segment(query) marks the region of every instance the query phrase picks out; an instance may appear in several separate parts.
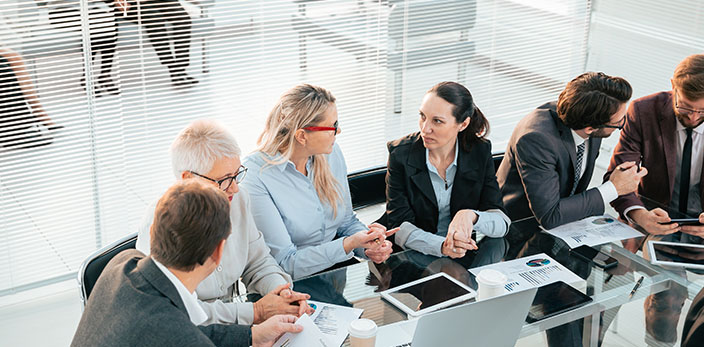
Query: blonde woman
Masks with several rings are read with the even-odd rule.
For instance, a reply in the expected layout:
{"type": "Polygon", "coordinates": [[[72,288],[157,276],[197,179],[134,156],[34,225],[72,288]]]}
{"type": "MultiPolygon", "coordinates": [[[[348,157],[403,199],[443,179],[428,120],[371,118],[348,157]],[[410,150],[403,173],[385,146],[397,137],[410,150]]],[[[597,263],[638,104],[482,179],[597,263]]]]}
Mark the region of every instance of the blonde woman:
{"type": "Polygon", "coordinates": [[[366,256],[375,262],[380,263],[387,259],[392,249],[392,244],[384,238],[394,233],[375,223],[367,227],[357,219],[353,211],[347,178],[347,168],[340,148],[335,143],[336,135],[340,133],[335,99],[330,92],[320,87],[304,84],[295,87],[284,94],[269,115],[263,132],[258,139],[259,150],[246,158],[243,164],[249,168],[248,180],[242,183],[249,192],[252,200],[252,212],[258,229],[262,231],[272,254],[281,267],[295,279],[310,275],[351,259],[354,251],[360,256],[366,256]]]}

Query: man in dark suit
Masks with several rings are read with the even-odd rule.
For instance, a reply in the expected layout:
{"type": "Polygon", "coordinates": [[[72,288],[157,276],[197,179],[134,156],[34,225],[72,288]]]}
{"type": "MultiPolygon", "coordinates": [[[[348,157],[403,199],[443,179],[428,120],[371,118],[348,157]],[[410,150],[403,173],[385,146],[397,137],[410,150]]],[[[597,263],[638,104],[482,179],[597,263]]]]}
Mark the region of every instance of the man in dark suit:
{"type": "Polygon", "coordinates": [[[685,321],[683,331],[681,343],[681,347],[695,347],[700,346],[704,340],[704,289],[702,289],[693,301],[685,321]]]}
{"type": "Polygon", "coordinates": [[[168,190],[158,203],[151,231],[151,256],[147,257],[137,250],[126,250],[116,256],[108,264],[96,284],[88,301],[71,346],[269,346],[284,332],[300,332],[302,328],[294,324],[295,316],[275,316],[255,327],[236,325],[220,325],[196,326],[207,319],[207,315],[198,303],[194,292],[199,283],[213,272],[220,262],[226,240],[231,231],[228,200],[223,192],[214,187],[192,180],[178,182],[168,190]]]}
{"type": "MultiPolygon", "coordinates": [[[[650,173],[643,179],[638,188],[638,195],[631,193],[620,197],[612,202],[613,207],[631,223],[646,232],[647,236],[643,245],[647,245],[647,240],[660,240],[690,243],[703,243],[704,226],[681,226],[676,223],[669,223],[671,215],[698,217],[700,222],[704,222],[702,210],[704,172],[702,168],[704,160],[704,54],[696,54],[686,58],[678,65],[671,80],[672,91],[659,92],[634,100],[628,111],[627,119],[604,179],[609,179],[622,163],[642,159],[642,166],[647,167],[650,173]]],[[[687,295],[686,291],[674,288],[648,297],[645,302],[647,339],[653,339],[660,342],[674,343],[677,339],[676,326],[687,295]]],[[[639,249],[637,244],[632,251],[639,249]]]]}
{"type": "Polygon", "coordinates": [[[521,223],[522,229],[511,228],[507,237],[510,244],[508,258],[515,257],[527,240],[537,232],[537,224],[549,229],[590,216],[604,214],[605,205],[620,195],[634,192],[640,179],[648,170],[638,172],[634,162],[627,162],[620,165],[621,169],[609,181],[598,187],[587,189],[592,175],[602,138],[610,136],[613,131],[622,127],[627,102],[633,90],[626,80],[601,73],[587,72],[573,79],[560,94],[558,101],[545,104],[533,111],[518,123],[509,141],[505,155],[497,173],[497,179],[503,195],[503,202],[511,221],[532,218],[537,222],[526,229],[527,223],[521,223]]]}

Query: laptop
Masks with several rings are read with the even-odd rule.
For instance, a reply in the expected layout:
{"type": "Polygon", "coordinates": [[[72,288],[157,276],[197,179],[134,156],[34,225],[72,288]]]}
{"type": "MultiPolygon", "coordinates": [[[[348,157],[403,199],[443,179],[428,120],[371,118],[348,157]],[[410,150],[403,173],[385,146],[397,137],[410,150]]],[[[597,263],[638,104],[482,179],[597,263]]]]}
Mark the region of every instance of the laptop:
{"type": "Polygon", "coordinates": [[[398,347],[477,346],[508,347],[514,346],[517,340],[538,288],[530,289],[485,300],[471,303],[428,314],[414,320],[405,321],[380,327],[377,334],[376,346],[383,347],[398,347]]]}

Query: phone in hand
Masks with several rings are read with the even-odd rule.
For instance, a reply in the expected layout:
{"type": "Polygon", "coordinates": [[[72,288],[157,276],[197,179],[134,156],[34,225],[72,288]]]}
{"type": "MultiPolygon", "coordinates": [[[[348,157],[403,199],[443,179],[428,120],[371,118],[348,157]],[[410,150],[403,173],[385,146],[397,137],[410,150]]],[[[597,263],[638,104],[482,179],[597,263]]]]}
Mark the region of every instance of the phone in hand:
{"type": "Polygon", "coordinates": [[[666,222],[664,223],[658,222],[658,224],[664,225],[669,224],[678,223],[678,225],[694,225],[701,226],[702,224],[699,220],[698,218],[672,218],[670,222],[666,222]]]}
{"type": "Polygon", "coordinates": [[[614,267],[618,264],[618,260],[587,245],[584,245],[570,250],[570,253],[585,260],[589,262],[593,261],[595,265],[604,269],[608,269],[614,267]]]}

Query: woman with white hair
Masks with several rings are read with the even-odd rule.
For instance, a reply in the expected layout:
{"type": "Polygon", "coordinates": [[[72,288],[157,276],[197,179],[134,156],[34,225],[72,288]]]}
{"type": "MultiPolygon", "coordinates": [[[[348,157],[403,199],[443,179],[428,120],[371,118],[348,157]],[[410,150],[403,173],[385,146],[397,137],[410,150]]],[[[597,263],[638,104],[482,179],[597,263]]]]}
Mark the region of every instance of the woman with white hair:
{"type": "MultiPolygon", "coordinates": [[[[197,178],[218,187],[226,193],[231,205],[230,216],[232,224],[232,232],[227,240],[220,264],[212,274],[200,283],[196,290],[199,302],[208,315],[208,319],[203,325],[218,323],[257,324],[276,314],[302,314],[311,310],[305,302],[310,296],[290,290],[290,276],[281,270],[272,257],[261,232],[257,229],[251,214],[249,195],[238,187],[248,170],[240,164],[240,149],[231,133],[220,124],[211,120],[196,120],[181,131],[171,145],[170,152],[173,170],[177,179],[197,178]],[[253,304],[232,302],[233,293],[237,295],[237,282],[240,276],[248,291],[263,294],[263,298],[253,304]]],[[[152,204],[148,210],[139,231],[136,248],[146,254],[150,253],[150,228],[153,221],[156,204],[152,204]]]]}
{"type": "Polygon", "coordinates": [[[335,144],[335,137],[340,131],[335,99],[330,92],[320,87],[304,84],[295,87],[284,94],[269,115],[263,132],[258,140],[259,150],[246,158],[245,163],[249,168],[249,178],[243,184],[251,194],[254,219],[258,227],[262,231],[274,257],[281,267],[295,279],[315,273],[351,259],[355,250],[359,256],[366,256],[375,262],[380,263],[387,259],[393,247],[385,238],[393,233],[376,223],[367,227],[357,219],[352,208],[345,161],[339,146],[335,144]]]}

